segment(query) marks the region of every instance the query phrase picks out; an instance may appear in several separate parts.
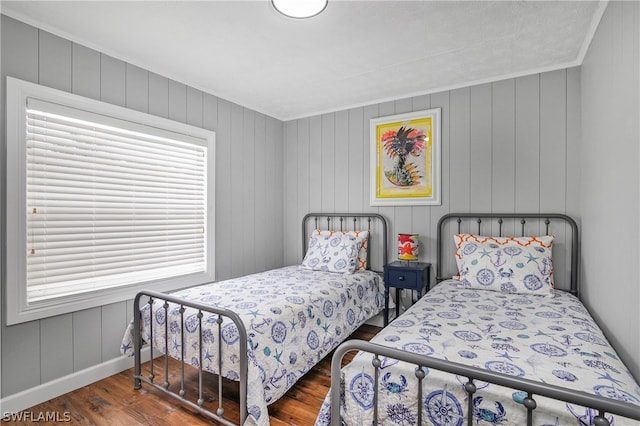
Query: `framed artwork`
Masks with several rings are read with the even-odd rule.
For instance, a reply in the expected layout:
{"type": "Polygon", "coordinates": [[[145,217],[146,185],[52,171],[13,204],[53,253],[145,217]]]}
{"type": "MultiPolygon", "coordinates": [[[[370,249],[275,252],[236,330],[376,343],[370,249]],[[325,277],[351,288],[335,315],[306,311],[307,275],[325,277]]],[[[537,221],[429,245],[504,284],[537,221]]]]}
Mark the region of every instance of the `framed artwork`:
{"type": "Polygon", "coordinates": [[[440,130],[441,108],[427,110],[370,119],[371,148],[370,153],[370,205],[378,206],[441,205],[441,151],[440,130]]]}

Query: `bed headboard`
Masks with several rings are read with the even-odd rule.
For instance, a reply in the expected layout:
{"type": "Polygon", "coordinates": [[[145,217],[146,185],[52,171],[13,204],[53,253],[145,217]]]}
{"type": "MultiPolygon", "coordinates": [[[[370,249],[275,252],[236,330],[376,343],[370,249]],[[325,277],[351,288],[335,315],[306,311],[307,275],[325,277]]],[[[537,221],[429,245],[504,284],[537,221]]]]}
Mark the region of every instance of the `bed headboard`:
{"type": "Polygon", "coordinates": [[[564,214],[552,213],[527,213],[523,214],[511,213],[450,213],[441,217],[438,223],[437,234],[437,253],[436,278],[438,282],[458,273],[454,256],[455,250],[453,235],[457,233],[471,233],[488,236],[533,236],[554,234],[553,257],[555,288],[568,291],[577,296],[579,290],[578,273],[579,249],[578,226],[574,219],[564,214]]]}
{"type": "Polygon", "coordinates": [[[367,263],[367,269],[378,271],[382,271],[384,265],[388,260],[388,224],[386,218],[379,214],[373,213],[307,213],[302,220],[302,258],[304,258],[311,233],[314,229],[342,231],[369,231],[369,237],[367,263]]]}

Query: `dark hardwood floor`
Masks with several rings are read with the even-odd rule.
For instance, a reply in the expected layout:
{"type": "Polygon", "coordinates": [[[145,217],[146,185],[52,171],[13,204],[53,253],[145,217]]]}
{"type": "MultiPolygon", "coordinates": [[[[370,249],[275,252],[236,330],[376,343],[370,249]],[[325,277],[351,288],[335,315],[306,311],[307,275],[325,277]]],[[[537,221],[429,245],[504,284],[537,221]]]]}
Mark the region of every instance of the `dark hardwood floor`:
{"type": "MultiPolygon", "coordinates": [[[[64,422],[75,425],[120,425],[124,426],[139,425],[208,425],[216,423],[191,408],[145,384],[141,390],[133,390],[132,369],[125,371],[23,411],[27,413],[31,421],[12,421],[7,423],[18,425],[52,425],[64,422]]],[[[330,386],[331,353],[303,377],[280,399],[269,406],[270,420],[272,426],[289,425],[312,425],[330,386]]],[[[225,418],[238,423],[239,415],[237,404],[238,384],[226,381],[223,402],[225,409],[225,418]]],[[[217,381],[208,373],[204,380],[205,385],[204,406],[215,411],[217,387],[217,381]]],[[[193,395],[197,398],[198,375],[196,369],[187,369],[185,375],[185,388],[188,396],[193,395]]],[[[381,328],[365,325],[355,331],[351,338],[370,340],[381,328]]],[[[170,363],[174,367],[169,380],[173,388],[179,386],[178,363],[170,359],[170,363]]],[[[159,358],[155,360],[156,375],[163,374],[164,358],[159,358]]],[[[143,374],[148,375],[149,362],[143,365],[143,374]]],[[[343,362],[348,362],[355,353],[348,353],[343,362]]]]}

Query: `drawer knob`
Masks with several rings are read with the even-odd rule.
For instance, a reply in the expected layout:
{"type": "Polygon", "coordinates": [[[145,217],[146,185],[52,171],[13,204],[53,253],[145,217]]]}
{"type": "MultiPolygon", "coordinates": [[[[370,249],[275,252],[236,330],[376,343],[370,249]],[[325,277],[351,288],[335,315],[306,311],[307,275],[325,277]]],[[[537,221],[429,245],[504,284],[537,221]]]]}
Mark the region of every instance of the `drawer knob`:
{"type": "Polygon", "coordinates": [[[405,277],[403,276],[399,276],[399,281],[404,281],[405,279],[405,277]]]}

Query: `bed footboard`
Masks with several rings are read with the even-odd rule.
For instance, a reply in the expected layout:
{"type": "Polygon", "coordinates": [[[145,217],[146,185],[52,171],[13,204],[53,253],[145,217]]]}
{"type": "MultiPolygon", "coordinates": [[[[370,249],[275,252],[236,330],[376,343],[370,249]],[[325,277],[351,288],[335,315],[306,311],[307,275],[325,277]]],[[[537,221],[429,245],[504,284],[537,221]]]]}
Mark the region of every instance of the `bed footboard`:
{"type": "MultiPolygon", "coordinates": [[[[382,363],[380,356],[407,362],[416,366],[416,377],[420,385],[425,375],[422,366],[468,378],[464,388],[468,396],[467,413],[468,425],[471,426],[473,421],[473,411],[472,396],[477,390],[474,380],[491,383],[528,393],[523,403],[527,410],[527,425],[532,426],[534,412],[537,406],[535,396],[546,397],[593,409],[598,413],[593,422],[595,426],[606,426],[611,425],[605,414],[613,414],[640,421],[640,411],[637,405],[570,389],[495,372],[400,350],[360,340],[351,340],[344,343],[336,349],[332,359],[331,374],[331,425],[336,426],[341,425],[341,394],[341,366],[344,355],[348,352],[357,350],[372,354],[372,364],[374,368],[373,404],[374,424],[378,424],[378,404],[379,370],[382,363]]],[[[416,414],[417,424],[423,424],[423,405],[419,404],[420,408],[416,414]]],[[[417,388],[418,401],[423,401],[422,385],[417,388]]]]}
{"type": "MultiPolygon", "coordinates": [[[[226,425],[236,424],[223,417],[226,409],[222,406],[223,392],[223,381],[221,376],[217,374],[218,387],[217,392],[217,408],[215,413],[204,407],[204,395],[203,375],[207,372],[203,370],[203,349],[202,320],[205,313],[217,315],[217,330],[218,372],[222,372],[222,325],[225,320],[231,320],[235,325],[238,331],[239,356],[239,400],[240,424],[244,424],[247,416],[247,369],[248,365],[247,352],[247,333],[244,325],[237,314],[229,310],[192,302],[166,294],[144,290],[136,295],[134,306],[134,389],[140,389],[143,381],[160,391],[173,397],[202,414],[226,425]],[[169,315],[166,315],[170,302],[180,307],[181,322],[182,356],[179,360],[180,389],[177,393],[169,389],[169,357],[165,355],[162,384],[156,383],[156,374],[154,370],[154,358],[161,353],[168,354],[168,348],[155,348],[152,338],[149,343],[150,353],[150,372],[149,377],[142,376],[141,349],[143,344],[141,324],[142,318],[142,306],[148,305],[152,307],[154,302],[161,303],[160,308],[165,310],[164,330],[167,337],[169,315]],[[184,315],[186,308],[197,309],[199,338],[198,382],[197,397],[196,403],[188,399],[185,387],[185,366],[184,331],[185,324],[184,315]]],[[[153,328],[155,321],[151,320],[149,324],[151,337],[154,335],[153,328]]],[[[169,343],[165,337],[165,346],[169,343]]]]}

